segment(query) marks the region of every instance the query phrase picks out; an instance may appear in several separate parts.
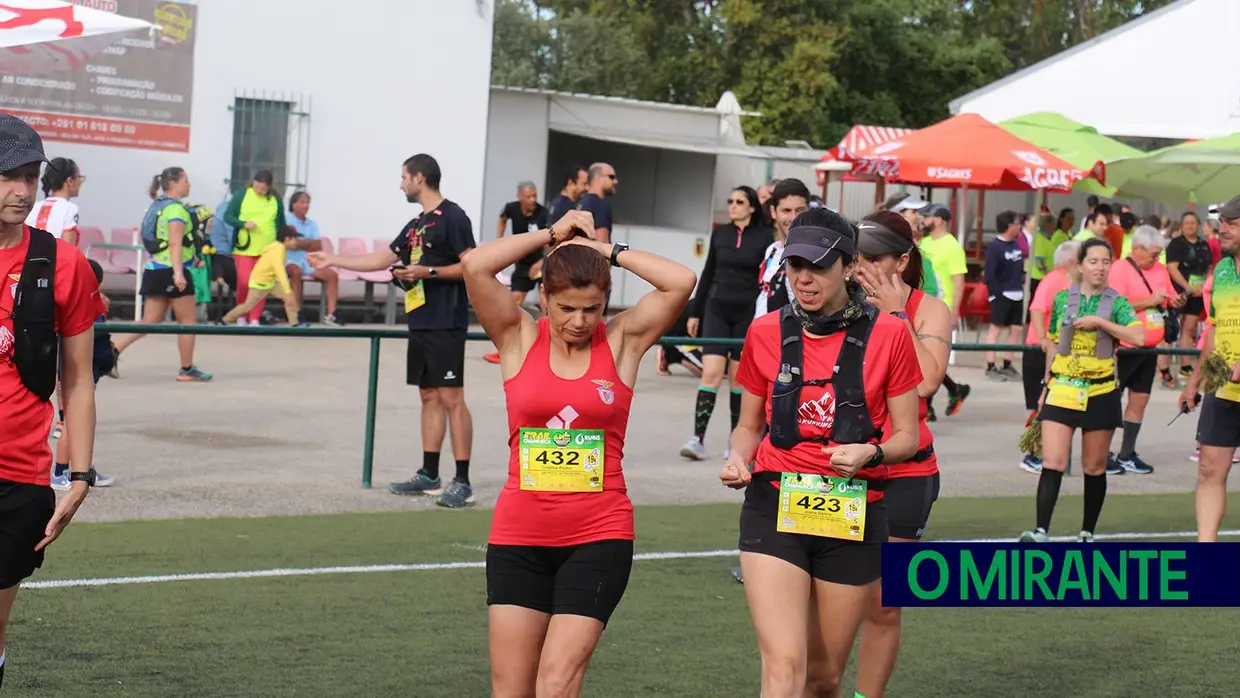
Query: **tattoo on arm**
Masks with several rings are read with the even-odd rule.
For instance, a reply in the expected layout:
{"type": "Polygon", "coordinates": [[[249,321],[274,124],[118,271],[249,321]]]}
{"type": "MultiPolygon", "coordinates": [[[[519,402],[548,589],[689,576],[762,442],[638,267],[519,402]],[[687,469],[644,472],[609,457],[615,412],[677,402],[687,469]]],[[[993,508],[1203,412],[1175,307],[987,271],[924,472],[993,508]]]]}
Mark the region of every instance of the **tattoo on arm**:
{"type": "Polygon", "coordinates": [[[917,334],[916,337],[920,340],[931,339],[939,341],[950,346],[950,342],[946,339],[940,336],[931,334],[917,334]]]}

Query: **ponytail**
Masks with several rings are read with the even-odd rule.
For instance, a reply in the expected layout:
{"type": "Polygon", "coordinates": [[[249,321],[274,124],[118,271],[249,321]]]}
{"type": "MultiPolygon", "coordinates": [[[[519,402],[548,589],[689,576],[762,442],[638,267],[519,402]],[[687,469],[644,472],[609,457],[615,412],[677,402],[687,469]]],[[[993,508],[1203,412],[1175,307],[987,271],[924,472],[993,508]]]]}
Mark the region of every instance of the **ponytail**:
{"type": "Polygon", "coordinates": [[[161,191],[161,175],[158,174],[154,176],[149,189],[149,196],[153,201],[157,198],[161,191]]]}
{"type": "Polygon", "coordinates": [[[69,179],[77,175],[77,165],[73,160],[59,157],[50,161],[41,178],[42,188],[45,197],[50,196],[54,192],[63,188],[69,179]]]}

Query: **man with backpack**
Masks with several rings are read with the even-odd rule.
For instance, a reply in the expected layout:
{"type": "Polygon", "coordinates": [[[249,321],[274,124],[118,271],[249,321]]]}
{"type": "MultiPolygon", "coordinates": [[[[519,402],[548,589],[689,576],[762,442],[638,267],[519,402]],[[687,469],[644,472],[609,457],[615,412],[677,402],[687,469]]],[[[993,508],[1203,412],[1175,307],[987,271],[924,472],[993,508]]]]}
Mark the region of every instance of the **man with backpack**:
{"type": "Polygon", "coordinates": [[[0,680],[2,684],[6,657],[4,632],[20,583],[42,565],[45,548],[57,539],[85,499],[97,475],[92,467],[95,424],[94,384],[92,367],[93,325],[102,308],[95,277],[83,254],[71,245],[24,223],[33,206],[42,163],[46,162],[41,138],[29,125],[12,115],[0,113],[0,271],[8,287],[0,291],[0,403],[4,404],[4,418],[0,420],[0,470],[0,680]],[[50,484],[53,458],[48,439],[54,411],[50,399],[57,383],[58,354],[62,365],[61,390],[72,467],[70,488],[58,502],[50,484]]]}

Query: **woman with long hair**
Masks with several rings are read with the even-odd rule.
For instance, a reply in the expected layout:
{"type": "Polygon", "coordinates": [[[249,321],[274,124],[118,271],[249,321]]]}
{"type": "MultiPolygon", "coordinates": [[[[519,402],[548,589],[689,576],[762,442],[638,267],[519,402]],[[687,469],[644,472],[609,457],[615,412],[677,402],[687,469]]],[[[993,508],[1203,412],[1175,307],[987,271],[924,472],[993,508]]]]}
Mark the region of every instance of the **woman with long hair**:
{"type": "Polygon", "coordinates": [[[730,457],[720,476],[724,486],[746,490],[739,523],[739,547],[746,595],[762,659],[762,696],[836,695],[858,630],[869,610],[881,576],[881,544],[888,540],[888,521],[883,489],[889,465],[908,463],[918,449],[918,388],[924,381],[905,321],[870,304],[855,276],[857,229],[828,208],[815,208],[798,215],[791,225],[782,257],[795,298],[786,309],[755,319],[746,337],[737,381],[745,388],[740,421],[732,435],[730,457]],[[810,656],[827,658],[807,674],[810,656]]]}
{"type": "MultiPolygon", "coordinates": [[[[747,186],[739,186],[732,191],[728,200],[729,222],[715,227],[711,234],[707,256],[696,294],[691,304],[687,330],[692,337],[743,339],[753,318],[753,300],[759,291],[759,276],[765,251],[774,241],[773,231],[764,223],[756,191],[747,186]]],[[[679,452],[682,457],[692,460],[704,460],[707,454],[704,444],[705,434],[716,405],[717,393],[726,374],[729,380],[731,425],[735,429],[740,409],[741,393],[735,378],[740,352],[740,346],[704,345],[702,349],[703,369],[694,409],[693,435],[679,452]]]]}
{"type": "MultiPolygon", "coordinates": [[[[179,167],[168,167],[153,178],[151,188],[157,195],[156,206],[164,199],[172,199],[160,210],[155,226],[156,237],[163,243],[160,251],[152,253],[142,272],[141,293],[144,300],[141,324],[158,324],[163,322],[170,308],[177,324],[192,325],[197,323],[195,292],[191,277],[187,272],[195,257],[194,218],[183,202],[190,192],[190,182],[187,172],[179,167]]],[[[193,362],[195,335],[183,334],[177,337],[181,365],[176,379],[181,382],[203,382],[212,380],[212,374],[198,369],[193,362]]],[[[114,347],[118,358],[130,345],[147,335],[131,333],[116,341],[114,347]]]]}
{"type": "MultiPolygon", "coordinates": [[[[945,303],[920,290],[923,269],[919,250],[913,240],[913,231],[906,218],[889,210],[868,216],[859,223],[857,278],[870,304],[900,320],[913,346],[922,380],[918,387],[918,449],[906,462],[891,465],[884,493],[888,515],[888,542],[916,542],[922,538],[939,491],[940,478],[931,429],[927,425],[928,400],[938,389],[945,374],[950,350],[950,312],[945,303]]],[[[901,633],[901,608],[883,606],[880,582],[862,626],[858,663],[858,693],[869,698],[882,697],[896,663],[901,633]]],[[[816,674],[829,674],[829,657],[824,654],[809,655],[810,684],[816,684],[816,674]]]]}
{"type": "Polygon", "coordinates": [[[694,288],[696,275],[684,266],[651,253],[593,240],[593,218],[588,211],[570,211],[549,229],[503,237],[476,247],[461,262],[468,293],[482,326],[499,351],[508,411],[509,475],[494,510],[486,557],[492,689],[493,696],[579,696],[588,662],[627,585],[633,559],[633,511],[622,470],[627,425],[641,358],[676,320],[694,288]],[[543,318],[537,321],[512,301],[509,290],[495,278],[498,272],[549,245],[554,247],[545,260],[540,296],[543,318]],[[632,308],[603,322],[613,265],[629,271],[654,287],[632,308]]]}
{"type": "Polygon", "coordinates": [[[79,208],[72,200],[78,196],[82,185],[86,179],[77,164],[71,159],[59,157],[50,160],[41,178],[42,190],[45,198],[31,210],[26,222],[28,226],[47,231],[73,245],[77,246],[78,240],[79,208]]]}
{"type": "Polygon", "coordinates": [[[1092,543],[1107,490],[1106,469],[1113,433],[1122,423],[1122,391],[1117,384],[1115,352],[1120,342],[1136,346],[1145,341],[1145,330],[1129,302],[1108,286],[1112,255],[1111,245],[1099,237],[1081,242],[1078,254],[1078,280],[1054,297],[1046,334],[1055,349],[1048,352],[1038,418],[1042,425],[1043,457],[1036,497],[1036,528],[1022,533],[1021,542],[1049,542],[1049,528],[1076,430],[1082,431],[1082,468],[1084,472],[1084,512],[1078,540],[1092,543]]]}

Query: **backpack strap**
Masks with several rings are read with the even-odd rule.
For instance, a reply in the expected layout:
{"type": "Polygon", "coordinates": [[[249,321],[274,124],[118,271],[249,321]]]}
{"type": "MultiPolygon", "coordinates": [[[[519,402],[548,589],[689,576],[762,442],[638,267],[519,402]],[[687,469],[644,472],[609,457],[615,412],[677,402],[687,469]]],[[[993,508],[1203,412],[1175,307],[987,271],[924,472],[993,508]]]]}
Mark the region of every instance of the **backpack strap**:
{"type": "MultiPolygon", "coordinates": [[[[1115,356],[1115,339],[1109,333],[1098,330],[1095,351],[1095,357],[1102,359],[1108,359],[1115,356]]],[[[1104,291],[1099,301],[1097,312],[1098,317],[1109,321],[1112,316],[1113,307],[1118,295],[1114,289],[1108,287],[1104,291]]]]}
{"type": "Polygon", "coordinates": [[[798,422],[798,414],[803,377],[802,373],[804,345],[801,325],[793,314],[791,305],[786,305],[779,311],[781,343],[779,371],[772,389],[771,412],[769,430],[770,441],[773,446],[786,450],[793,449],[801,440],[798,422]]]}
{"type": "Polygon", "coordinates": [[[27,389],[44,401],[50,400],[56,385],[59,341],[56,331],[54,286],[57,250],[56,239],[48,232],[34,228],[28,228],[30,235],[27,254],[18,284],[13,313],[14,337],[13,362],[21,380],[27,389]]]}
{"type": "Polygon", "coordinates": [[[831,441],[842,444],[869,443],[881,438],[881,429],[876,428],[868,411],[863,377],[866,349],[870,335],[877,320],[878,310],[872,305],[864,303],[865,315],[851,324],[847,328],[843,343],[834,368],[835,420],[832,428],[831,441]]]}
{"type": "Polygon", "coordinates": [[[1071,347],[1075,330],[1073,323],[1080,309],[1082,298],[1082,293],[1080,284],[1075,284],[1070,287],[1067,305],[1059,330],[1060,335],[1057,350],[1058,355],[1067,356],[1071,354],[1071,347]]]}

